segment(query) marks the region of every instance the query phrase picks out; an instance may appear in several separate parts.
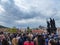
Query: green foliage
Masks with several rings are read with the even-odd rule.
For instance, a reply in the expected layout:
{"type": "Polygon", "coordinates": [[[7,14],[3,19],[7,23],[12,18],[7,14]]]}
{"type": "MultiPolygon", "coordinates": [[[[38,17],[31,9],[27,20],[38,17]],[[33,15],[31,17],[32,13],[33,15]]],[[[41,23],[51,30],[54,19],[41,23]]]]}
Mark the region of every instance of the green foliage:
{"type": "Polygon", "coordinates": [[[12,27],[14,28],[10,28],[9,27],[8,32],[12,33],[16,33],[17,31],[16,27],[12,27]]]}
{"type": "Polygon", "coordinates": [[[31,30],[30,27],[27,27],[27,32],[29,32],[30,34],[31,30]]]}

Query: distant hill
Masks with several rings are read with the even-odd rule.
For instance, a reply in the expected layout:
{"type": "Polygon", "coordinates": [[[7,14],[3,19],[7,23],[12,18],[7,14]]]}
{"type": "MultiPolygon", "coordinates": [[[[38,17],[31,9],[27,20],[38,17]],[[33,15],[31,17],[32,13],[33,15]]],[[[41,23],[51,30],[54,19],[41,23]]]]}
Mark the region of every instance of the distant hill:
{"type": "Polygon", "coordinates": [[[7,27],[0,25],[0,28],[9,28],[7,27]]]}

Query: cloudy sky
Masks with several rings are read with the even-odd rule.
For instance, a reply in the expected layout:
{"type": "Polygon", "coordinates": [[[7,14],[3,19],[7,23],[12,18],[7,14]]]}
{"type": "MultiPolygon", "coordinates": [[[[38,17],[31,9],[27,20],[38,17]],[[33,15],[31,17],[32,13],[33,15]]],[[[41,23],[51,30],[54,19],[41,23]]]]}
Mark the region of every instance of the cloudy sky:
{"type": "Polygon", "coordinates": [[[49,20],[50,17],[55,19],[56,21],[56,26],[59,27],[60,27],[60,0],[0,0],[0,25],[7,26],[7,27],[11,27],[15,26],[19,28],[24,28],[28,26],[31,27],[39,27],[37,26],[41,25],[46,27],[46,20],[49,20]]]}

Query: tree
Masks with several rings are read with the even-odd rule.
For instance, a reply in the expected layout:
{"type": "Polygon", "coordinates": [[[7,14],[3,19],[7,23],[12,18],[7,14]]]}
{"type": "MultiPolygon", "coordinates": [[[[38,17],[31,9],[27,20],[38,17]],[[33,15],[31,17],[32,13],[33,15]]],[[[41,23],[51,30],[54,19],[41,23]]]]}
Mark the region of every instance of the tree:
{"type": "Polygon", "coordinates": [[[30,33],[31,31],[30,27],[27,27],[27,32],[30,33]]]}
{"type": "Polygon", "coordinates": [[[31,29],[29,28],[31,27],[27,27],[27,30],[31,29]]]}

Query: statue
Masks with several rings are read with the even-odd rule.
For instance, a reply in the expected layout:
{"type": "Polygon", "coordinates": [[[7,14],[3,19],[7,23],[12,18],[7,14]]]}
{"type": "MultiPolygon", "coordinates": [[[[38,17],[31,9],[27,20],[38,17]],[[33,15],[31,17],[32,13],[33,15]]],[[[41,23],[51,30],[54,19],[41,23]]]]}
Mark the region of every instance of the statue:
{"type": "Polygon", "coordinates": [[[53,18],[53,27],[55,27],[55,20],[53,18]]]}
{"type": "Polygon", "coordinates": [[[50,27],[50,23],[47,21],[47,27],[49,28],[50,27]]]}
{"type": "Polygon", "coordinates": [[[50,35],[51,31],[50,28],[50,24],[48,20],[47,22],[47,30],[49,33],[50,35]]]}
{"type": "Polygon", "coordinates": [[[52,29],[53,26],[53,21],[50,17],[50,23],[52,29]]]}
{"type": "Polygon", "coordinates": [[[55,20],[50,18],[50,21],[47,21],[47,32],[48,30],[49,34],[54,33],[56,33],[57,28],[56,28],[55,24],[55,20]]]}

